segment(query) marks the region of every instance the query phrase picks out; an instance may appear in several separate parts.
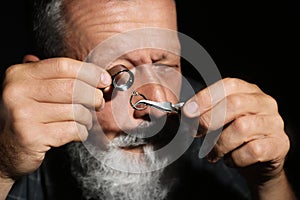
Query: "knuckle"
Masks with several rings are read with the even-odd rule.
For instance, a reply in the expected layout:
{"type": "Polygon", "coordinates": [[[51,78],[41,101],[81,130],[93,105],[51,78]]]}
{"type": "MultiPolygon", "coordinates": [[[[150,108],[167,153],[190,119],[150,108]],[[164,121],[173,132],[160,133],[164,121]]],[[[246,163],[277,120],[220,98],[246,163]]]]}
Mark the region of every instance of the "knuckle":
{"type": "Polygon", "coordinates": [[[278,110],[278,106],[277,102],[274,98],[269,95],[266,95],[268,104],[269,105],[277,112],[278,110]]]}
{"type": "Polygon", "coordinates": [[[60,75],[66,74],[72,70],[72,66],[69,58],[54,58],[52,59],[53,65],[53,69],[56,75],[57,73],[58,77],[60,75]]]}
{"type": "Polygon", "coordinates": [[[92,114],[86,109],[85,108],[83,113],[85,114],[83,114],[84,118],[85,119],[87,123],[92,123],[92,114]]]}
{"type": "Polygon", "coordinates": [[[53,131],[52,135],[53,139],[55,142],[54,146],[60,146],[67,143],[70,140],[68,136],[70,132],[74,131],[71,129],[73,128],[67,127],[69,128],[63,127],[58,127],[54,130],[56,131],[53,131]]]}
{"type": "Polygon", "coordinates": [[[281,139],[285,145],[283,145],[284,147],[283,146],[283,150],[285,153],[289,153],[288,152],[290,148],[291,143],[290,145],[290,139],[287,134],[284,134],[282,138],[281,136],[281,139]]]}
{"type": "Polygon", "coordinates": [[[90,120],[92,119],[92,117],[90,113],[87,108],[86,109],[83,105],[79,104],[75,104],[74,107],[74,115],[77,119],[77,117],[81,117],[85,119],[90,120]]]}
{"type": "Polygon", "coordinates": [[[237,110],[238,109],[242,106],[244,99],[242,96],[243,95],[231,95],[229,96],[228,96],[227,100],[229,109],[233,110],[237,110]]]}
{"type": "Polygon", "coordinates": [[[284,130],[285,126],[285,124],[283,118],[278,114],[274,116],[273,117],[272,125],[273,123],[277,129],[278,130],[284,130]]]}
{"type": "Polygon", "coordinates": [[[53,66],[55,66],[54,71],[55,69],[56,74],[61,75],[59,74],[64,74],[70,71],[70,62],[68,58],[58,58],[60,59],[55,59],[56,64],[53,66]]]}
{"type": "Polygon", "coordinates": [[[79,139],[79,141],[83,141],[87,140],[88,136],[88,132],[86,128],[86,127],[81,125],[79,129],[80,129],[78,133],[79,139]]]}
{"type": "Polygon", "coordinates": [[[260,91],[262,90],[258,87],[259,86],[253,83],[246,83],[251,87],[252,87],[254,91],[260,91]]]}
{"type": "Polygon", "coordinates": [[[80,104],[73,104],[73,112],[75,116],[78,115],[80,116],[83,112],[84,110],[83,106],[80,104]]]}
{"type": "Polygon", "coordinates": [[[261,91],[259,87],[256,84],[250,83],[238,78],[234,78],[228,77],[230,78],[224,78],[224,83],[229,90],[230,91],[238,91],[240,89],[242,85],[246,86],[250,88],[254,91],[261,91]]]}
{"type": "Polygon", "coordinates": [[[283,130],[284,130],[285,126],[285,124],[283,118],[279,115],[277,116],[277,120],[276,124],[278,124],[279,128],[283,130]]]}
{"type": "Polygon", "coordinates": [[[64,126],[64,127],[57,128],[54,134],[53,135],[55,143],[55,146],[60,146],[68,143],[72,141],[79,141],[83,139],[87,138],[87,137],[84,131],[84,127],[81,125],[73,121],[74,122],[71,122],[67,123],[67,127],[64,126]]]}
{"type": "Polygon", "coordinates": [[[237,120],[236,118],[232,124],[235,130],[239,133],[246,133],[250,131],[251,127],[251,122],[248,121],[250,120],[247,121],[242,118],[237,118],[237,120]]]}
{"type": "Polygon", "coordinates": [[[19,73],[20,70],[22,65],[20,64],[15,64],[17,65],[13,65],[7,68],[5,72],[5,76],[8,80],[9,79],[19,73]]]}
{"type": "Polygon", "coordinates": [[[262,146],[264,145],[259,145],[259,143],[250,143],[247,145],[249,145],[248,147],[249,153],[252,158],[258,162],[262,162],[263,161],[262,158],[265,153],[266,149],[262,146]]]}
{"type": "Polygon", "coordinates": [[[86,139],[87,137],[87,131],[85,127],[85,126],[82,125],[78,123],[74,122],[73,121],[72,128],[73,126],[72,130],[73,129],[70,133],[70,136],[73,138],[70,140],[77,141],[81,141],[86,139]]]}
{"type": "Polygon", "coordinates": [[[229,78],[225,78],[224,81],[224,85],[226,85],[226,87],[233,91],[237,90],[239,86],[242,82],[242,81],[241,79],[228,77],[229,78]]]}
{"type": "Polygon", "coordinates": [[[12,84],[7,84],[4,88],[2,94],[3,99],[4,103],[14,103],[18,102],[21,97],[23,97],[23,93],[22,91],[24,90],[24,86],[16,83],[10,83],[12,84]]]}

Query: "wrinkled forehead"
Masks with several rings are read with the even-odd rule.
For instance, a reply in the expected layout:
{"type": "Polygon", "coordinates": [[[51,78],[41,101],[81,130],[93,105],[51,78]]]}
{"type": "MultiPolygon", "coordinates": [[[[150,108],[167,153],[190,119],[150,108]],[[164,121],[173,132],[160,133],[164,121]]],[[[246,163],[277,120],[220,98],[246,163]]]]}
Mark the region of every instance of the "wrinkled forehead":
{"type": "Polygon", "coordinates": [[[148,52],[155,52],[161,55],[165,55],[169,57],[174,56],[180,56],[180,45],[177,32],[172,30],[159,28],[140,28],[117,34],[103,41],[96,46],[89,54],[86,61],[94,63],[100,66],[108,66],[111,62],[120,57],[126,54],[135,52],[137,53],[142,51],[140,50],[145,50],[148,52]]]}
{"type": "MultiPolygon", "coordinates": [[[[64,0],[64,8],[66,25],[69,32],[66,36],[67,43],[73,46],[76,44],[80,46],[85,54],[102,42],[111,37],[118,34],[136,29],[151,28],[159,28],[177,31],[176,7],[173,0],[64,0]]],[[[165,43],[166,40],[174,39],[174,37],[168,39],[165,34],[155,35],[157,43],[161,42],[165,43]]],[[[140,42],[143,37],[146,40],[152,39],[145,32],[140,32],[136,39],[140,42]]],[[[126,38],[126,42],[124,39],[119,45],[129,45],[135,38],[126,38]]]]}

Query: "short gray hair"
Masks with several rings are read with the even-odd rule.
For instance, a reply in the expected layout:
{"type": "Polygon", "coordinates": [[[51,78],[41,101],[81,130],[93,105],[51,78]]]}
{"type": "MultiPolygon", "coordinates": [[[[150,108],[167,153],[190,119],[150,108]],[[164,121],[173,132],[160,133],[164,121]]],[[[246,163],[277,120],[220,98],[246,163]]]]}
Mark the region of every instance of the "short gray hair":
{"type": "Polygon", "coordinates": [[[63,14],[63,0],[32,0],[32,15],[33,23],[32,21],[33,35],[33,45],[34,53],[38,55],[38,56],[42,58],[59,57],[64,55],[66,47],[65,47],[63,38],[65,31],[65,24],[63,14]]]}

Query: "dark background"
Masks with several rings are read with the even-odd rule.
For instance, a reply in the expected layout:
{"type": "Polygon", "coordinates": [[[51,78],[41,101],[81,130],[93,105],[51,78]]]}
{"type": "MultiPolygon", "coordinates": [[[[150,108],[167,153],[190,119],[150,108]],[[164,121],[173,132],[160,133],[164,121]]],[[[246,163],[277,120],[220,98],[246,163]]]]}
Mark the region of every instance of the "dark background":
{"type": "MultiPolygon", "coordinates": [[[[264,91],[277,99],[279,106],[279,111],[284,119],[287,132],[290,136],[291,140],[291,149],[287,158],[286,167],[289,178],[297,193],[300,193],[300,166],[297,161],[300,154],[300,139],[299,132],[300,124],[298,114],[300,110],[298,102],[299,82],[298,72],[299,64],[299,30],[296,28],[299,27],[300,21],[299,11],[300,7],[297,0],[274,1],[260,1],[256,0],[250,1],[199,1],[177,0],[179,28],[180,32],[184,33],[196,40],[205,48],[217,65],[223,77],[237,77],[256,84],[264,91]]],[[[3,75],[6,68],[11,65],[22,62],[23,55],[31,52],[31,36],[29,8],[25,0],[6,1],[0,5],[1,10],[0,15],[1,36],[0,38],[1,60],[0,64],[1,68],[1,75],[3,75]]]]}

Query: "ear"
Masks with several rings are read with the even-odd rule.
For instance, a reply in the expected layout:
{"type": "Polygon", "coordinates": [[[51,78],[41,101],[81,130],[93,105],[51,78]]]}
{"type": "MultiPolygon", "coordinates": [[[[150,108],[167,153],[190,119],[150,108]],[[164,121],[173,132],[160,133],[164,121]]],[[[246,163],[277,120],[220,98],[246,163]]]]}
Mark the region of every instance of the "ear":
{"type": "Polygon", "coordinates": [[[24,55],[23,62],[23,63],[36,62],[41,60],[36,56],[34,55],[26,55],[25,57],[24,55]]]}

